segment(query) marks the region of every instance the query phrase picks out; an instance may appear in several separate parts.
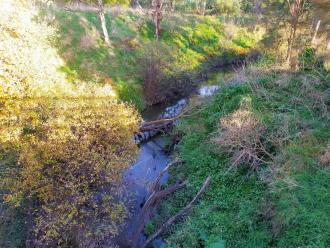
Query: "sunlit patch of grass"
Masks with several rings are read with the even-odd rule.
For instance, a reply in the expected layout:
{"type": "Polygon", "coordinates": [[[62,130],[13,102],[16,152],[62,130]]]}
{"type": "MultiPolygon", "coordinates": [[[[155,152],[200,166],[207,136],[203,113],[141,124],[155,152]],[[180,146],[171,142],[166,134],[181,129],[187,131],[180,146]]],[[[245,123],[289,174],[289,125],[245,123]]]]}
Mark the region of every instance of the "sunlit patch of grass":
{"type": "MultiPolygon", "coordinates": [[[[111,46],[106,46],[103,41],[102,33],[97,13],[89,11],[79,12],[67,12],[59,10],[55,12],[56,22],[59,27],[58,47],[67,64],[60,69],[67,74],[67,78],[72,82],[79,80],[97,83],[103,77],[112,78],[112,83],[128,84],[127,88],[133,88],[129,84],[135,84],[134,88],[140,87],[142,78],[140,64],[141,56],[144,52],[145,47],[155,39],[153,22],[149,16],[132,11],[117,14],[111,13],[106,13],[106,20],[111,42],[111,46]]],[[[161,45],[172,49],[170,61],[163,61],[172,65],[164,71],[165,77],[171,77],[187,73],[192,75],[203,68],[203,63],[209,58],[218,57],[229,63],[238,55],[245,55],[254,45],[252,35],[237,28],[237,32],[228,39],[229,35],[224,31],[224,25],[216,17],[185,16],[185,17],[174,14],[165,18],[162,23],[161,45]],[[243,42],[236,44],[233,39],[238,35],[243,42]]],[[[140,109],[142,105],[137,103],[143,101],[142,95],[130,90],[132,96],[121,93],[116,95],[124,97],[122,100],[136,103],[140,109]]]]}

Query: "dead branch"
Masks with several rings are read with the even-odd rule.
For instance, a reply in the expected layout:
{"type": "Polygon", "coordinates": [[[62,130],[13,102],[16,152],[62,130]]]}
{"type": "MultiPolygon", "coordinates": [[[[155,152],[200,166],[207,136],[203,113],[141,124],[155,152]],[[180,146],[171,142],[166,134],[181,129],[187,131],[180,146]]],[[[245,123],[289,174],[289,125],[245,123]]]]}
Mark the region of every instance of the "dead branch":
{"type": "Polygon", "coordinates": [[[161,199],[162,199],[168,195],[186,186],[186,182],[178,183],[175,184],[163,190],[159,191],[161,184],[160,186],[160,181],[163,175],[167,172],[170,167],[175,166],[176,166],[183,163],[183,161],[180,160],[173,162],[166,166],[160,173],[156,179],[152,187],[151,186],[152,192],[151,194],[143,206],[142,210],[141,211],[138,223],[134,233],[133,232],[132,241],[132,248],[134,248],[138,246],[139,242],[139,237],[149,216],[150,216],[152,210],[157,206],[161,199]]]}
{"type": "Polygon", "coordinates": [[[144,126],[145,125],[141,125],[140,130],[140,132],[155,131],[160,131],[168,128],[172,126],[174,121],[167,121],[163,120],[162,119],[163,123],[157,124],[149,124],[148,122],[148,124],[144,126]]]}
{"type": "Polygon", "coordinates": [[[139,240],[139,236],[142,232],[145,224],[153,209],[157,206],[161,199],[177,190],[182,188],[186,186],[186,181],[184,182],[175,184],[159,192],[153,192],[145,203],[142,209],[137,227],[133,235],[132,242],[132,248],[138,247],[139,240]]]}
{"type": "Polygon", "coordinates": [[[160,187],[160,181],[163,175],[167,172],[170,167],[176,166],[181,164],[184,163],[182,160],[177,160],[179,161],[175,161],[167,165],[160,173],[156,179],[153,185],[152,189],[153,193],[154,191],[158,191],[160,187]]]}
{"type": "Polygon", "coordinates": [[[155,130],[161,130],[173,124],[173,122],[183,116],[189,109],[185,109],[177,116],[172,118],[160,119],[158,120],[141,123],[140,128],[140,132],[150,131],[155,130]]]}
{"type": "Polygon", "coordinates": [[[172,217],[167,221],[153,234],[149,237],[143,245],[142,247],[144,248],[146,247],[155,239],[170,225],[174,223],[179,219],[181,218],[189,212],[193,205],[200,197],[205,191],[208,186],[211,179],[211,178],[209,175],[200,189],[199,191],[188,205],[179,211],[176,215],[172,217]]]}
{"type": "Polygon", "coordinates": [[[165,123],[170,122],[172,122],[178,118],[176,117],[172,118],[164,119],[161,119],[153,121],[145,122],[141,124],[141,127],[146,127],[152,125],[156,125],[165,123]]]}

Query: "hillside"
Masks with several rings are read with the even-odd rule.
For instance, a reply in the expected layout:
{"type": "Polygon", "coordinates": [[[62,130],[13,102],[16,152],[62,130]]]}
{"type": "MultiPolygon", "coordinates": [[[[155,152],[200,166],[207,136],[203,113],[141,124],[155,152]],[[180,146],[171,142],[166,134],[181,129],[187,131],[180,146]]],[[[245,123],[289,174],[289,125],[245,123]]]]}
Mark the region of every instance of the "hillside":
{"type": "Polygon", "coordinates": [[[210,16],[204,17],[193,15],[184,16],[177,14],[170,14],[165,16],[162,26],[161,43],[154,42],[154,27],[150,16],[139,11],[127,10],[112,10],[107,12],[105,16],[107,21],[111,43],[110,48],[104,43],[97,13],[90,11],[68,11],[56,9],[44,17],[50,19],[52,23],[58,26],[58,34],[57,47],[66,64],[60,68],[71,82],[79,80],[90,82],[111,84],[115,89],[119,98],[125,101],[133,103],[140,111],[147,105],[170,100],[190,93],[190,90],[214,68],[239,61],[249,54],[262,34],[254,33],[246,28],[224,23],[219,18],[210,16]],[[149,84],[159,84],[150,86],[146,82],[145,78],[149,78],[149,84]],[[147,71],[151,67],[153,71],[147,71]],[[175,89],[176,94],[172,94],[175,89]]]}

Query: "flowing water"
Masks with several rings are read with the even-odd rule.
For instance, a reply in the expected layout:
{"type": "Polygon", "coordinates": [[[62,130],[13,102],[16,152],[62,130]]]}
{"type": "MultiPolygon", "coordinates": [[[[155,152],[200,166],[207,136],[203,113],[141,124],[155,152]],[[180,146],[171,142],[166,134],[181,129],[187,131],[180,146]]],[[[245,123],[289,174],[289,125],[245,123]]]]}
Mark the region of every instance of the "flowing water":
{"type": "MultiPolygon", "coordinates": [[[[121,248],[130,247],[130,242],[139,217],[139,214],[146,199],[150,193],[150,187],[160,173],[166,166],[169,160],[169,155],[166,155],[163,151],[165,141],[161,135],[157,135],[147,141],[140,144],[140,149],[138,157],[135,163],[124,173],[124,177],[123,179],[126,193],[130,199],[125,206],[129,209],[130,215],[123,228],[123,232],[118,237],[116,241],[117,245],[121,248]]],[[[149,121],[158,119],[167,107],[159,104],[158,106],[153,106],[142,114],[144,121],[149,121]]],[[[169,175],[165,174],[162,179],[161,183],[166,183],[169,175]]],[[[143,235],[141,235],[141,239],[144,239],[143,235]]]]}
{"type": "MultiPolygon", "coordinates": [[[[165,140],[161,135],[156,135],[147,141],[140,144],[140,150],[138,158],[134,164],[124,173],[124,184],[127,197],[130,199],[126,205],[129,209],[130,215],[125,224],[122,233],[119,234],[115,242],[121,248],[130,247],[130,241],[138,220],[140,212],[144,203],[150,194],[150,187],[160,173],[166,166],[170,159],[170,155],[164,153],[163,151],[165,140]]],[[[148,121],[155,120],[169,113],[174,113],[179,114],[177,110],[179,105],[182,110],[182,103],[186,100],[182,99],[174,105],[168,107],[164,106],[153,106],[142,114],[143,120],[148,121]]],[[[202,98],[208,97],[214,94],[219,89],[219,85],[205,85],[200,87],[197,93],[197,97],[202,98]]],[[[163,244],[161,240],[156,240],[154,243],[154,247],[163,247],[163,244]]],[[[165,184],[169,177],[168,173],[162,177],[161,183],[165,184]]],[[[141,240],[145,239],[145,235],[141,235],[141,240]]]]}

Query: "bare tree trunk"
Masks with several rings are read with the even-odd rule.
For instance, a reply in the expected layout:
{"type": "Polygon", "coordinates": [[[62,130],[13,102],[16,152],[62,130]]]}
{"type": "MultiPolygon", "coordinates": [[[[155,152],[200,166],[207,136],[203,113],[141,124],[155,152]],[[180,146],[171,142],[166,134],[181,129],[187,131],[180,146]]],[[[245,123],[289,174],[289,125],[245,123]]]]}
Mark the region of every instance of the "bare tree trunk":
{"type": "Polygon", "coordinates": [[[107,29],[106,21],[105,17],[104,8],[102,0],[98,0],[98,11],[101,24],[103,32],[104,38],[105,43],[108,45],[110,45],[110,41],[109,36],[107,29]]]}
{"type": "Polygon", "coordinates": [[[133,8],[140,9],[140,10],[143,9],[141,5],[140,4],[139,0],[133,0],[131,3],[131,5],[133,8]]]}
{"type": "Polygon", "coordinates": [[[175,0],[171,0],[171,12],[174,12],[175,8],[175,4],[176,4],[175,0]]]}
{"type": "Polygon", "coordinates": [[[162,0],[154,0],[152,1],[153,13],[152,12],[153,17],[155,26],[155,33],[157,41],[158,41],[160,36],[161,30],[161,28],[162,12],[163,3],[162,0]]]}
{"type": "Polygon", "coordinates": [[[206,6],[206,1],[204,0],[202,4],[202,16],[205,16],[206,6]]]}
{"type": "Polygon", "coordinates": [[[199,0],[195,0],[195,7],[198,14],[200,13],[199,8],[199,0]]]}
{"type": "Polygon", "coordinates": [[[290,34],[288,40],[288,46],[286,58],[286,62],[289,64],[291,63],[292,55],[293,48],[296,40],[297,26],[298,28],[299,19],[304,13],[304,8],[305,0],[286,0],[286,1],[288,5],[289,11],[291,15],[290,30],[290,34]]]}
{"type": "Polygon", "coordinates": [[[203,16],[205,15],[206,7],[206,1],[204,0],[205,1],[201,0],[196,0],[195,4],[196,6],[196,10],[199,15],[203,15],[203,16]]]}
{"type": "Polygon", "coordinates": [[[289,64],[291,60],[292,54],[293,46],[295,42],[296,33],[297,25],[296,21],[294,19],[293,23],[294,22],[291,26],[290,35],[288,41],[288,46],[286,58],[287,63],[289,64]]]}
{"type": "Polygon", "coordinates": [[[321,20],[318,20],[315,30],[311,43],[314,44],[318,31],[320,26],[321,20]]]}
{"type": "Polygon", "coordinates": [[[260,17],[262,12],[261,5],[262,0],[254,0],[255,9],[255,13],[257,16],[259,20],[260,17]]]}

